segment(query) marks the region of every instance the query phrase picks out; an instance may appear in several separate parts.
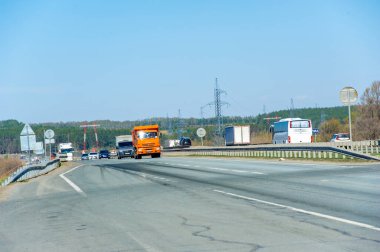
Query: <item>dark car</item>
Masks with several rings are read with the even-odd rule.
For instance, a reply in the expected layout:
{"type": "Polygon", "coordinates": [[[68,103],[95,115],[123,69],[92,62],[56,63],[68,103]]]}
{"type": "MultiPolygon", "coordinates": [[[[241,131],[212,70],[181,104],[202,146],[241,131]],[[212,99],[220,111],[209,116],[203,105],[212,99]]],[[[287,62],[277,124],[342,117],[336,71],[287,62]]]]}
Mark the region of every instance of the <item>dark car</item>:
{"type": "Polygon", "coordinates": [[[191,142],[190,138],[186,137],[181,137],[180,140],[179,145],[183,147],[189,147],[191,146],[191,142]]]}
{"type": "Polygon", "coordinates": [[[105,158],[110,159],[110,154],[108,150],[101,150],[99,153],[99,159],[105,158]]]}

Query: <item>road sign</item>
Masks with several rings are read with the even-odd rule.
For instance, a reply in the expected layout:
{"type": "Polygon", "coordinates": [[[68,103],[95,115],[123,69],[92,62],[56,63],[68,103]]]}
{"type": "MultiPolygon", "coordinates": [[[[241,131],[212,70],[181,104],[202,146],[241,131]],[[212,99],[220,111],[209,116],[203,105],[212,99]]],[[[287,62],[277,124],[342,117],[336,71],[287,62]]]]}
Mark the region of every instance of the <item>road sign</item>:
{"type": "Polygon", "coordinates": [[[34,132],[30,126],[29,124],[25,124],[25,125],[20,134],[20,139],[21,151],[30,151],[35,149],[36,141],[36,137],[34,132]]]}
{"type": "Polygon", "coordinates": [[[340,98],[341,102],[345,105],[350,105],[356,102],[358,98],[358,94],[355,88],[351,87],[344,87],[340,92],[340,98]]]}
{"type": "Polygon", "coordinates": [[[206,135],[206,130],[203,128],[198,128],[196,134],[197,132],[198,137],[202,138],[203,137],[206,135]]]}
{"type": "Polygon", "coordinates": [[[355,103],[356,102],[358,98],[358,94],[354,87],[344,87],[340,92],[340,99],[343,104],[348,106],[349,122],[349,126],[350,136],[352,140],[353,138],[351,123],[351,105],[355,103]]]}
{"type": "Polygon", "coordinates": [[[49,139],[45,138],[45,144],[55,144],[55,139],[49,139]]]}
{"type": "Polygon", "coordinates": [[[20,136],[20,139],[21,151],[30,151],[35,149],[36,141],[36,136],[34,135],[29,135],[27,136],[20,136]]]}
{"type": "Polygon", "coordinates": [[[28,135],[35,135],[34,131],[33,130],[28,123],[26,123],[23,128],[20,134],[21,136],[28,135]]]}
{"type": "Polygon", "coordinates": [[[43,142],[36,142],[36,143],[34,151],[35,154],[40,155],[44,154],[43,142]]]}
{"type": "Polygon", "coordinates": [[[46,129],[44,136],[46,137],[44,138],[51,139],[53,138],[55,134],[53,130],[49,129],[47,131],[46,129]]]}
{"type": "Polygon", "coordinates": [[[312,130],[313,135],[314,134],[319,134],[319,129],[315,128],[312,130]]]}

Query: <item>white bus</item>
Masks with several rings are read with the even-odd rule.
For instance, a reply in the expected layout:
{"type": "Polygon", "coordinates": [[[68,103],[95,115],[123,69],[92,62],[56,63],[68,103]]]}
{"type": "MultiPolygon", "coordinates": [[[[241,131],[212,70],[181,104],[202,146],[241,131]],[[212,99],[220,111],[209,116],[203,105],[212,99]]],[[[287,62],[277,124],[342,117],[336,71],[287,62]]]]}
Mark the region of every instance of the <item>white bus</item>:
{"type": "Polygon", "coordinates": [[[312,125],[311,120],[298,118],[285,118],[287,119],[282,119],[275,123],[271,126],[272,138],[272,144],[298,143],[310,143],[313,141],[312,130],[312,125]]]}

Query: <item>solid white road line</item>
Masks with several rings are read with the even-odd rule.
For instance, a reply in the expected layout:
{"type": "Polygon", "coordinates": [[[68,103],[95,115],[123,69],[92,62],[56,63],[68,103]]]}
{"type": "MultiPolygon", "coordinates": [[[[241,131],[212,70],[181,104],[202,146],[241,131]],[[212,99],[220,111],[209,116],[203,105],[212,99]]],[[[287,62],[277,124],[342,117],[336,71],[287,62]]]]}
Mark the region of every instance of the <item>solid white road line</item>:
{"type": "Polygon", "coordinates": [[[305,210],[293,207],[275,203],[262,200],[244,196],[232,193],[222,191],[218,190],[212,190],[215,192],[234,197],[251,201],[259,202],[260,203],[278,207],[301,213],[318,217],[336,221],[368,229],[376,231],[380,231],[380,228],[367,224],[349,220],[324,214],[319,213],[305,210]]]}
{"type": "Polygon", "coordinates": [[[233,172],[240,173],[248,173],[261,175],[265,175],[264,173],[260,172],[258,172],[246,170],[229,169],[225,168],[209,167],[205,167],[206,169],[210,169],[214,170],[223,171],[233,172]]]}
{"type": "Polygon", "coordinates": [[[80,194],[84,196],[86,196],[86,194],[74,183],[65,176],[65,174],[66,174],[73,171],[78,168],[84,165],[80,165],[78,166],[73,168],[68,171],[65,172],[59,175],[62,179],[66,181],[72,188],[80,194]]]}

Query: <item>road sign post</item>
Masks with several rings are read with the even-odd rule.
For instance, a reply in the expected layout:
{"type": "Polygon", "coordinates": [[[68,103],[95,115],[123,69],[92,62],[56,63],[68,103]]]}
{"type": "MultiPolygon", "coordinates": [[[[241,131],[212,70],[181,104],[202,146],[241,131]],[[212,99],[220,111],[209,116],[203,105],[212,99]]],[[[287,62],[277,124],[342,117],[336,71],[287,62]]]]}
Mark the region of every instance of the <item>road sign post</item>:
{"type": "MultiPolygon", "coordinates": [[[[51,146],[52,143],[56,143],[55,142],[53,138],[55,135],[54,131],[50,129],[49,129],[44,132],[45,144],[45,150],[46,148],[46,144],[49,144],[50,153],[49,151],[50,156],[49,158],[50,160],[52,152],[51,149],[52,149],[51,146]]],[[[46,150],[45,151],[46,153],[46,150]]]]}
{"type": "Polygon", "coordinates": [[[319,133],[319,129],[315,128],[311,130],[313,131],[312,132],[314,135],[314,142],[317,142],[317,136],[319,133]]]}
{"type": "Polygon", "coordinates": [[[354,87],[344,87],[340,92],[340,99],[343,104],[348,106],[349,122],[350,139],[352,140],[353,139],[351,123],[351,104],[353,104],[357,101],[358,97],[358,94],[354,87]]]}
{"type": "Polygon", "coordinates": [[[203,147],[203,138],[206,134],[206,130],[203,128],[198,128],[196,134],[197,132],[198,137],[202,138],[201,139],[201,143],[203,147]]]}

